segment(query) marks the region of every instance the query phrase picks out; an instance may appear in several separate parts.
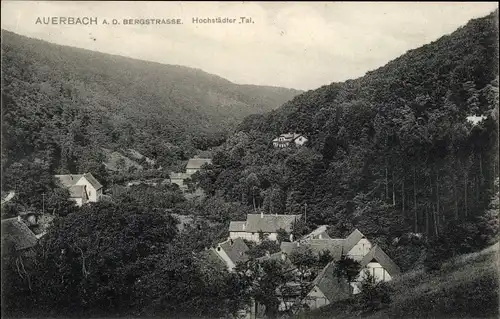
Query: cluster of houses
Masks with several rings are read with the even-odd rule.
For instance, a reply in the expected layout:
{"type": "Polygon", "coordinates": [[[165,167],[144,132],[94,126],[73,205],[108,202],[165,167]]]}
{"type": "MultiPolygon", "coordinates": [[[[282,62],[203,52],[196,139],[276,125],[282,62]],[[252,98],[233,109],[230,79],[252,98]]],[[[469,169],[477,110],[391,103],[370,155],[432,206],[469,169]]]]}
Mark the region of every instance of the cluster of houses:
{"type": "MultiPolygon", "coordinates": [[[[308,295],[290,293],[281,297],[280,310],[290,309],[291,306],[299,304],[300,308],[315,309],[349,297],[360,292],[362,282],[369,272],[375,282],[388,281],[401,274],[401,270],[387,254],[379,246],[374,244],[357,229],[345,238],[331,238],[327,232],[327,225],[319,227],[310,233],[296,240],[290,234],[289,241],[280,242],[280,251],[272,254],[266,253],[266,255],[257,259],[261,262],[267,260],[280,260],[288,264],[291,270],[295,268],[290,259],[291,254],[300,249],[318,255],[328,250],[331,260],[307,286],[308,295]],[[339,278],[335,269],[336,263],[343,258],[349,258],[358,262],[360,266],[358,274],[349,282],[344,278],[339,278]]],[[[302,215],[273,215],[260,213],[262,214],[248,214],[246,221],[230,221],[228,240],[208,249],[210,257],[226,267],[228,271],[233,271],[238,263],[245,263],[251,259],[247,254],[249,248],[245,241],[259,242],[264,239],[278,241],[278,234],[283,230],[290,233],[295,222],[300,219],[302,215]]],[[[256,309],[248,309],[247,318],[256,318],[256,309]]],[[[291,283],[287,284],[290,291],[294,291],[293,287],[298,283],[291,283]]]]}
{"type": "MultiPolygon", "coordinates": [[[[8,218],[1,221],[2,233],[2,249],[7,248],[12,249],[16,258],[21,258],[24,256],[32,256],[34,253],[34,249],[39,239],[45,235],[54,217],[51,213],[39,212],[29,210],[20,212],[17,217],[8,218]]],[[[58,186],[68,189],[70,195],[70,199],[74,201],[77,206],[81,206],[87,203],[99,201],[103,195],[103,185],[89,172],[84,174],[77,174],[55,175],[58,186]]],[[[2,205],[8,202],[15,196],[15,192],[11,190],[6,197],[2,199],[2,205]]]]}

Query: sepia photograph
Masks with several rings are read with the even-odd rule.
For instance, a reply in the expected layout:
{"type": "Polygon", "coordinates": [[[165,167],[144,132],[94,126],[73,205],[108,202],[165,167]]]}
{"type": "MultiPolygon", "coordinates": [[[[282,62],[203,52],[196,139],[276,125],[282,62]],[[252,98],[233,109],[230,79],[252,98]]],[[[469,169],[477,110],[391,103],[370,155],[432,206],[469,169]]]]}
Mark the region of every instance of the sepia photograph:
{"type": "Polygon", "coordinates": [[[117,1],[29,1],[1,0],[1,318],[24,319],[425,319],[437,319],[500,318],[499,185],[499,17],[497,2],[117,1]]]}

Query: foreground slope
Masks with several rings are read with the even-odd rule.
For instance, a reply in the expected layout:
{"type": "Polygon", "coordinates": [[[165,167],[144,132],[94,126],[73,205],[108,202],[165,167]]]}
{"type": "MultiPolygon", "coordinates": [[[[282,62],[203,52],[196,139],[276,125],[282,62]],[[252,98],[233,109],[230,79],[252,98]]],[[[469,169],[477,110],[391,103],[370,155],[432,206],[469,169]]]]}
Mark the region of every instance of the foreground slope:
{"type": "Polygon", "coordinates": [[[463,255],[448,261],[440,272],[427,274],[422,271],[411,272],[390,283],[389,287],[393,290],[390,295],[392,300],[386,307],[374,312],[362,312],[355,310],[352,306],[355,302],[348,304],[334,304],[308,314],[308,318],[318,319],[323,318],[357,318],[362,317],[368,319],[403,318],[498,318],[499,312],[499,283],[498,270],[500,266],[499,246],[498,243],[479,252],[463,255]]]}

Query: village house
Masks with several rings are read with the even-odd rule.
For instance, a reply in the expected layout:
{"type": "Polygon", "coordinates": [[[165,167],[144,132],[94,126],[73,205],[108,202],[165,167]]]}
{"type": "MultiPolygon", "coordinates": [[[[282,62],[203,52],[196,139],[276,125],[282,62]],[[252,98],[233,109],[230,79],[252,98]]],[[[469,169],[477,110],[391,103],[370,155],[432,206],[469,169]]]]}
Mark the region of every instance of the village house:
{"type": "Polygon", "coordinates": [[[175,173],[173,172],[169,174],[171,184],[175,184],[179,186],[180,190],[185,191],[189,188],[188,187],[184,182],[186,179],[190,178],[191,175],[190,175],[186,173],[175,173]]]}
{"type": "Polygon", "coordinates": [[[300,134],[296,133],[285,133],[287,134],[282,134],[274,139],[273,140],[273,146],[279,148],[284,148],[289,147],[292,143],[296,146],[301,146],[305,144],[308,140],[307,138],[300,134]]]}
{"type": "Polygon", "coordinates": [[[342,256],[344,256],[360,262],[363,258],[370,250],[372,246],[369,240],[356,228],[347,238],[331,238],[326,232],[327,226],[320,226],[315,230],[299,239],[297,242],[281,242],[281,250],[286,253],[289,254],[300,247],[308,247],[313,253],[318,254],[325,251],[329,251],[332,257],[338,260],[342,256]]]}
{"type": "Polygon", "coordinates": [[[373,278],[376,283],[381,281],[386,282],[392,280],[392,278],[401,274],[401,271],[398,265],[376,244],[360,262],[361,269],[354,283],[350,283],[354,289],[353,294],[356,294],[360,292],[360,287],[361,283],[366,277],[368,272],[373,278]]]}
{"type": "Polygon", "coordinates": [[[5,219],[1,221],[2,247],[2,251],[9,251],[16,256],[34,256],[34,251],[33,249],[36,245],[38,240],[36,236],[21,216],[5,219]]]}
{"type": "Polygon", "coordinates": [[[266,238],[273,241],[278,241],[278,231],[281,229],[288,233],[292,233],[293,224],[302,217],[299,215],[266,214],[262,212],[259,214],[247,214],[247,221],[231,221],[229,227],[229,237],[233,239],[238,238],[242,238],[251,241],[258,242],[266,238]],[[260,233],[264,234],[264,238],[259,238],[260,233]]]}
{"type": "Polygon", "coordinates": [[[84,174],[77,174],[55,175],[56,178],[61,186],[67,188],[70,193],[70,198],[75,201],[77,206],[81,206],[88,202],[98,202],[103,194],[103,187],[95,178],[91,173],[86,173],[84,174]]]}
{"type": "Polygon", "coordinates": [[[207,164],[208,165],[212,163],[212,160],[207,158],[198,158],[197,157],[189,159],[185,170],[186,174],[191,175],[201,170],[203,166],[203,165],[207,164]]]}
{"type": "Polygon", "coordinates": [[[246,253],[249,249],[245,242],[240,238],[235,239],[229,239],[219,244],[215,247],[210,248],[210,253],[218,258],[223,261],[229,271],[233,271],[236,265],[240,262],[246,262],[249,258],[246,253]]]}
{"type": "Polygon", "coordinates": [[[352,289],[346,279],[338,277],[335,272],[335,261],[332,261],[326,265],[311,284],[311,289],[302,302],[308,309],[316,309],[324,306],[336,301],[346,299],[350,297],[352,289]]]}

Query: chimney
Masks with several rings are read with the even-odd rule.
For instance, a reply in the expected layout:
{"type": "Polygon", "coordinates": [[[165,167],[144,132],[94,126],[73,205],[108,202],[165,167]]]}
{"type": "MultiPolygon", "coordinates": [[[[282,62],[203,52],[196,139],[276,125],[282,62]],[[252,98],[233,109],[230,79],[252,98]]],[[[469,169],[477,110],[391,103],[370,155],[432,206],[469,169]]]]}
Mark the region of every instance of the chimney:
{"type": "Polygon", "coordinates": [[[322,234],[319,234],[318,237],[320,239],[322,239],[322,234]]]}
{"type": "Polygon", "coordinates": [[[263,211],[261,211],[261,218],[265,217],[264,216],[263,211]]]}
{"type": "Polygon", "coordinates": [[[293,242],[293,236],[294,238],[293,234],[290,234],[290,238],[289,236],[290,240],[290,242],[293,242]]]}

